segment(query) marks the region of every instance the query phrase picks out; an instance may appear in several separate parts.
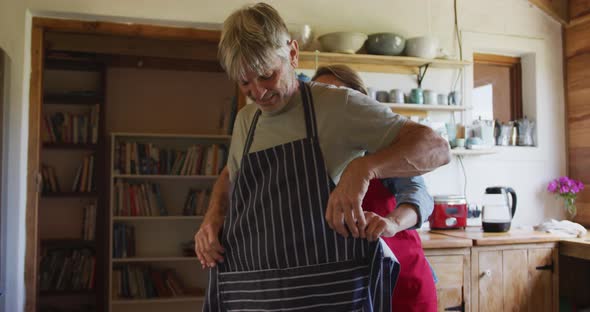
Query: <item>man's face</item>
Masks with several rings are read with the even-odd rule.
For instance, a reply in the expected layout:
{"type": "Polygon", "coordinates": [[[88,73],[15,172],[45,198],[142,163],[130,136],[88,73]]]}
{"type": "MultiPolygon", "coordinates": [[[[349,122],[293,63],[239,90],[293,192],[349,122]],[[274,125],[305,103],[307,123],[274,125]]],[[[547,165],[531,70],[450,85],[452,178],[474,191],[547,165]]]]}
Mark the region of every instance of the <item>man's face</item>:
{"type": "Polygon", "coordinates": [[[241,92],[251,99],[264,112],[274,112],[279,110],[285,106],[293,93],[293,87],[294,73],[288,61],[284,60],[277,56],[272,67],[266,72],[259,76],[257,73],[247,72],[245,77],[238,81],[241,92]]]}

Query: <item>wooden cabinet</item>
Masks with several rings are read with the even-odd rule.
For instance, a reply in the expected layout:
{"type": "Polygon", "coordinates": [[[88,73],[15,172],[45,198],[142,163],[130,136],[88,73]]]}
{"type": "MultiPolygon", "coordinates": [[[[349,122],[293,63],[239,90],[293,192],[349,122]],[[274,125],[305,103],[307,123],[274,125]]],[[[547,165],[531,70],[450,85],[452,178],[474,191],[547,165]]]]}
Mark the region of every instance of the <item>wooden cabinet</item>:
{"type": "Polygon", "coordinates": [[[444,250],[440,249],[426,250],[425,253],[438,279],[436,284],[438,311],[469,311],[470,303],[469,304],[470,294],[469,296],[470,253],[469,248],[462,248],[458,249],[452,249],[444,250]]]}
{"type": "Polygon", "coordinates": [[[558,261],[556,243],[541,243],[535,244],[500,245],[495,246],[475,247],[471,248],[471,293],[472,311],[557,311],[558,303],[558,261]]]}

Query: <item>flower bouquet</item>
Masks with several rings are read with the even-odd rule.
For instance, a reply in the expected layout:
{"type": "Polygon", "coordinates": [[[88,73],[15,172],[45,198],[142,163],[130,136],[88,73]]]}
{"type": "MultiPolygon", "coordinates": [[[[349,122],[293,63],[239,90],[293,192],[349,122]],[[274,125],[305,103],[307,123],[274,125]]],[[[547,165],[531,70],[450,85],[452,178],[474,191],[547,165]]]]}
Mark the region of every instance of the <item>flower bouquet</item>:
{"type": "Polygon", "coordinates": [[[564,199],[565,207],[570,219],[573,219],[577,212],[576,209],[575,202],[577,194],[584,189],[584,185],[581,181],[577,181],[566,176],[562,176],[550,182],[547,187],[548,191],[555,194],[564,199]]]}

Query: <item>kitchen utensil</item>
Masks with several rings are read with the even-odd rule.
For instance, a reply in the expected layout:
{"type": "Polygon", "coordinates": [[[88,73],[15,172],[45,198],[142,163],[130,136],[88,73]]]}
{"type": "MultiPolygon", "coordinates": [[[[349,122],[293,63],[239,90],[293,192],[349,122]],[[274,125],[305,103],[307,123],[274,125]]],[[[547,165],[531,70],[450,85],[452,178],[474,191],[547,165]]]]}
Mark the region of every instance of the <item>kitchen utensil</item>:
{"type": "Polygon", "coordinates": [[[461,95],[460,93],[456,91],[453,91],[449,93],[448,98],[448,105],[461,105],[461,95]]]}
{"type": "Polygon", "coordinates": [[[439,44],[438,39],[433,37],[425,36],[420,37],[416,37],[407,39],[406,42],[405,54],[409,56],[417,57],[421,58],[432,59],[436,57],[439,44]]]}
{"type": "Polygon", "coordinates": [[[530,146],[534,145],[533,138],[533,131],[535,123],[535,122],[530,120],[525,116],[524,118],[517,121],[518,127],[518,135],[517,144],[521,146],[530,146]]]}
{"type": "Polygon", "coordinates": [[[511,121],[507,123],[502,123],[499,128],[500,133],[499,134],[496,141],[496,144],[502,146],[508,146],[510,142],[510,138],[512,134],[512,130],[513,126],[511,121]]]}
{"type": "Polygon", "coordinates": [[[399,35],[394,33],[376,33],[368,36],[368,38],[365,44],[366,49],[369,54],[386,55],[390,55],[395,56],[400,55],[403,51],[405,47],[405,39],[399,35]]]}
{"type": "Polygon", "coordinates": [[[467,224],[467,203],[465,197],[461,195],[439,195],[434,197],[434,209],[429,219],[431,229],[449,229],[464,228],[467,224]]]}
{"type": "Polygon", "coordinates": [[[333,52],[351,54],[355,54],[362,47],[364,43],[367,39],[367,35],[363,33],[357,32],[334,32],[332,33],[328,33],[323,35],[318,38],[323,50],[327,52],[333,52]]]}
{"type": "Polygon", "coordinates": [[[299,49],[304,51],[308,49],[313,41],[313,32],[311,26],[307,24],[302,24],[290,23],[286,25],[292,39],[298,41],[299,49]]]}
{"type": "Polygon", "coordinates": [[[411,90],[410,95],[409,101],[410,103],[419,104],[423,104],[424,102],[424,97],[423,90],[420,88],[415,88],[411,90]]]}
{"type": "Polygon", "coordinates": [[[397,104],[405,103],[405,96],[403,91],[399,89],[393,89],[391,90],[390,91],[390,101],[392,101],[394,103],[399,103],[397,104]]]}
{"type": "Polygon", "coordinates": [[[517,198],[515,191],[510,187],[496,186],[486,188],[483,200],[482,217],[482,225],[484,232],[507,232],[510,228],[512,219],[514,216],[516,210],[517,198]],[[508,195],[510,194],[511,202],[508,195]]]}

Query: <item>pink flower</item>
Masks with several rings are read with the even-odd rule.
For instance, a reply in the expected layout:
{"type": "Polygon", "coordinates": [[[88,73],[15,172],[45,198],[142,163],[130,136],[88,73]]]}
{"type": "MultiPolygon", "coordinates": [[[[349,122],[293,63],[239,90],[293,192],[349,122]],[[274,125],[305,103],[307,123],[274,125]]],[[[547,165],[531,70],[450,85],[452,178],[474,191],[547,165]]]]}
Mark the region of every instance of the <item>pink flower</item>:
{"type": "Polygon", "coordinates": [[[584,183],[581,182],[583,181],[578,181],[577,184],[578,188],[580,191],[584,189],[584,183]]]}
{"type": "Polygon", "coordinates": [[[568,186],[567,185],[563,185],[563,184],[561,185],[559,190],[560,194],[564,194],[569,192],[570,191],[568,186]]]}
{"type": "Polygon", "coordinates": [[[553,180],[555,181],[552,181],[548,184],[547,189],[548,191],[553,193],[554,192],[557,190],[558,185],[557,181],[553,180]]]}

